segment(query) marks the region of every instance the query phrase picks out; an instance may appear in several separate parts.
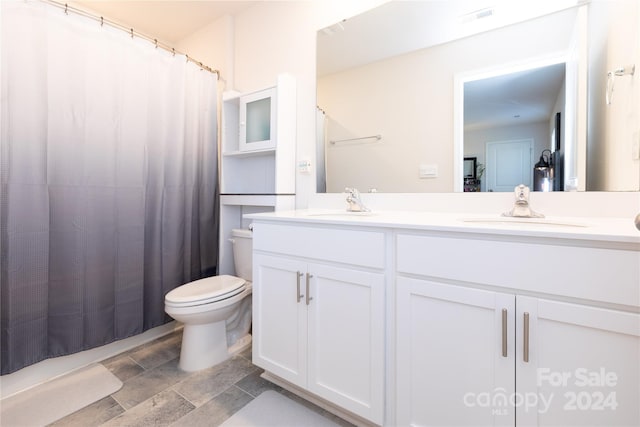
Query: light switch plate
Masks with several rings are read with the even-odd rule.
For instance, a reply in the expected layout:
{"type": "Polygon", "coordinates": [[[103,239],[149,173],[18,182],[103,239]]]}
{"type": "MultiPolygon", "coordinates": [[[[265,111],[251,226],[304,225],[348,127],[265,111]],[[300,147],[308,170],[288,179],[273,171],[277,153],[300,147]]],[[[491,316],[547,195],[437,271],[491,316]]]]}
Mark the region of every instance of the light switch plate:
{"type": "Polygon", "coordinates": [[[436,164],[420,164],[419,167],[419,177],[422,178],[436,178],[438,175],[438,165],[436,164]]]}

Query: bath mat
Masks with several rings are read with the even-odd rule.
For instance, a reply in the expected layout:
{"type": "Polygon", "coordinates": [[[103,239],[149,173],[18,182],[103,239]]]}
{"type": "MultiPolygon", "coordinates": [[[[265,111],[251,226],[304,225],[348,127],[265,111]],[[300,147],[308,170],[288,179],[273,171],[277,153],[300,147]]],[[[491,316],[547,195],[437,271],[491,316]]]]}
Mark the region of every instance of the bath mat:
{"type": "Polygon", "coordinates": [[[246,427],[259,426],[300,427],[333,427],[339,425],[300,404],[274,391],[270,390],[264,392],[224,422],[220,427],[246,427]]]}
{"type": "Polygon", "coordinates": [[[69,374],[59,377],[0,401],[0,425],[9,427],[28,426],[44,426],[64,417],[119,390],[123,383],[101,364],[93,364],[69,374]]]}

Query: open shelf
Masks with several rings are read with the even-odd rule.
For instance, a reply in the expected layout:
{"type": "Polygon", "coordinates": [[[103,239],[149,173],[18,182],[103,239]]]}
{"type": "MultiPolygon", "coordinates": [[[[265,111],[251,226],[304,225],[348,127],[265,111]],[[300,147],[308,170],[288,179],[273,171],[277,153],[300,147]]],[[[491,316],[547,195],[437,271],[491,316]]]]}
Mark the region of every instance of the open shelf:
{"type": "Polygon", "coordinates": [[[268,155],[275,154],[277,148],[268,148],[266,149],[255,150],[249,151],[233,151],[223,152],[222,156],[229,157],[243,158],[247,157],[262,156],[268,155]]]}

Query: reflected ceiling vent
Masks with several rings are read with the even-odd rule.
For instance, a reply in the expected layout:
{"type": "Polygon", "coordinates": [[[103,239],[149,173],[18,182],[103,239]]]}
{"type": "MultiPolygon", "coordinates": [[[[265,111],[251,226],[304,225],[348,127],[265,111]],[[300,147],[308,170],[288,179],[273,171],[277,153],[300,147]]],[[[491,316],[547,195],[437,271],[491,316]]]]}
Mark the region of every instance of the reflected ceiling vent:
{"type": "Polygon", "coordinates": [[[480,9],[460,16],[460,23],[464,24],[472,22],[481,19],[490,17],[494,15],[495,11],[494,7],[488,7],[486,8],[480,9]]]}
{"type": "Polygon", "coordinates": [[[332,25],[324,28],[320,30],[322,34],[327,36],[331,36],[337,33],[344,31],[345,28],[343,24],[346,20],[346,19],[342,20],[342,21],[332,25]]]}

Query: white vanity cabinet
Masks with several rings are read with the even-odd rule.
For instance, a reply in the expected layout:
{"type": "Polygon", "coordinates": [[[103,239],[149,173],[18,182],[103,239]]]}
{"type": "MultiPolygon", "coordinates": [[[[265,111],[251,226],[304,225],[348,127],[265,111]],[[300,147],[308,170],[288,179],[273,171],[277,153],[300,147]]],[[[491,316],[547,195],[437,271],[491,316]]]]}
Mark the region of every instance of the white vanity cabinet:
{"type": "Polygon", "coordinates": [[[383,424],[384,371],[385,235],[382,231],[371,231],[256,223],[254,227],[253,327],[253,362],[270,373],[286,381],[376,424],[383,424]]]}
{"type": "Polygon", "coordinates": [[[631,426],[640,425],[640,371],[639,256],[635,250],[598,248],[532,239],[528,241],[469,237],[458,235],[401,234],[397,235],[396,322],[396,404],[398,425],[434,425],[631,426]]]}
{"type": "Polygon", "coordinates": [[[507,395],[513,394],[515,385],[514,355],[515,301],[513,296],[496,292],[461,287],[435,281],[403,277],[398,277],[396,281],[397,323],[396,342],[397,380],[397,425],[443,426],[447,425],[468,426],[513,425],[514,414],[491,410],[478,404],[478,397],[483,398],[486,392],[499,391],[507,395]]]}
{"type": "Polygon", "coordinates": [[[516,425],[521,426],[640,426],[640,314],[540,298],[517,296],[516,329],[516,374],[517,392],[530,400],[537,396],[538,406],[525,411],[526,406],[516,409],[516,425]],[[526,340],[525,317],[529,317],[528,346],[526,340]]]}

